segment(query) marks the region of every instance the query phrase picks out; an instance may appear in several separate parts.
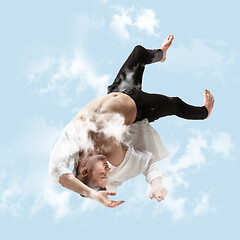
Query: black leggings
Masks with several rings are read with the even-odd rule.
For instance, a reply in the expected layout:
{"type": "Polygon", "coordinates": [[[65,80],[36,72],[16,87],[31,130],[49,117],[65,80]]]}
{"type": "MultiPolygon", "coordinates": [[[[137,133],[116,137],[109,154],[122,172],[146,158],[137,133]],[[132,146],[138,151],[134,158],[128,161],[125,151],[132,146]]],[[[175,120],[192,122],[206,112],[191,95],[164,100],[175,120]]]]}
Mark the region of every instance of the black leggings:
{"type": "Polygon", "coordinates": [[[128,95],[135,101],[137,108],[137,116],[135,122],[147,118],[149,122],[152,122],[158,119],[158,118],[171,115],[175,115],[182,118],[198,120],[207,118],[208,113],[208,109],[204,106],[202,107],[194,106],[187,104],[177,97],[170,97],[159,94],[152,94],[141,91],[142,85],[142,78],[145,67],[145,65],[157,62],[161,60],[163,56],[162,50],[160,49],[150,50],[138,45],[134,49],[128,58],[123,65],[114,81],[112,85],[108,86],[108,93],[117,92],[122,92],[128,95]]]}

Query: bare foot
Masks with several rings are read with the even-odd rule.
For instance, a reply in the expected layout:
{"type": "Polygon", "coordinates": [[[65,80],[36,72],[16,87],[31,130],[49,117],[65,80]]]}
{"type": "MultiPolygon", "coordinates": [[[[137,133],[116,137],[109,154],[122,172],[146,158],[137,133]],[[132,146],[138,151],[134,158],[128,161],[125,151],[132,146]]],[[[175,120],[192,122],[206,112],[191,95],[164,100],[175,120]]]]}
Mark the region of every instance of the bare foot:
{"type": "Polygon", "coordinates": [[[210,115],[214,105],[214,98],[212,94],[210,93],[211,92],[205,89],[204,92],[204,105],[207,109],[208,110],[208,114],[207,118],[209,118],[210,115]]]}
{"type": "Polygon", "coordinates": [[[163,57],[160,62],[164,62],[166,59],[166,54],[168,49],[171,45],[174,38],[174,37],[173,35],[169,35],[163,42],[161,48],[160,48],[163,52],[163,57]]]}

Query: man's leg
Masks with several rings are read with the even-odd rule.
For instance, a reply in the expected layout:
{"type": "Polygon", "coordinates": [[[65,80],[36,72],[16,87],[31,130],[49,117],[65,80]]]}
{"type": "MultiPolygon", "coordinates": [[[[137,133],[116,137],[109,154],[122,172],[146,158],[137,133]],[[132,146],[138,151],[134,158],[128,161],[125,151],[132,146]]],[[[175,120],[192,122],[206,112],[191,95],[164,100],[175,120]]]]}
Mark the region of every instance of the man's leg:
{"type": "Polygon", "coordinates": [[[186,119],[198,120],[205,119],[210,115],[214,103],[214,99],[212,95],[209,91],[205,90],[204,93],[204,102],[202,107],[187,104],[178,97],[170,97],[159,94],[152,94],[144,92],[139,90],[135,97],[138,109],[138,113],[137,117],[135,121],[138,121],[147,118],[150,123],[162,117],[173,115],[186,119]]]}
{"type": "Polygon", "coordinates": [[[163,42],[160,49],[152,49],[154,50],[146,49],[139,45],[135,47],[130,55],[123,65],[114,81],[112,85],[108,86],[108,93],[120,91],[127,93],[131,92],[131,90],[136,89],[141,89],[142,85],[142,78],[145,67],[145,65],[157,62],[164,62],[166,59],[166,54],[168,49],[171,45],[173,40],[173,35],[169,35],[163,42]]]}
{"type": "Polygon", "coordinates": [[[145,65],[160,61],[160,62],[164,62],[166,58],[166,53],[171,44],[172,44],[173,36],[169,35],[162,44],[161,49],[151,50],[146,49],[141,46],[136,46],[120,70],[113,84],[108,87],[108,93],[120,91],[124,92],[133,98],[137,106],[137,117],[135,121],[138,121],[147,118],[151,122],[161,117],[171,115],[175,115],[187,119],[204,119],[209,116],[213,106],[214,99],[211,94],[209,98],[204,92],[204,106],[198,107],[187,104],[177,97],[169,97],[159,94],[151,94],[141,91],[142,83],[142,78],[145,67],[145,65]]]}
{"type": "Polygon", "coordinates": [[[130,91],[134,89],[141,89],[142,85],[142,78],[146,63],[147,64],[149,64],[157,62],[161,60],[163,56],[163,53],[161,49],[150,50],[138,45],[133,50],[121,68],[119,72],[112,85],[108,86],[108,93],[127,90],[128,91],[130,91]]]}

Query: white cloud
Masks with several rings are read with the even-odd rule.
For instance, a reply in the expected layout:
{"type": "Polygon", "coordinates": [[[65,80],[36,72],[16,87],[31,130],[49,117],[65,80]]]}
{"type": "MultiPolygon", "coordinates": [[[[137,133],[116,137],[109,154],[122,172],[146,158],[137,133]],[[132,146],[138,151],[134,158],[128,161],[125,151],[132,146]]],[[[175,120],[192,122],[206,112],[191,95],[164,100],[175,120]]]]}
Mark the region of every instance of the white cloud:
{"type": "MultiPolygon", "coordinates": [[[[164,202],[164,204],[168,210],[174,209],[173,214],[173,220],[178,220],[185,217],[190,216],[193,214],[196,216],[200,214],[215,210],[214,208],[210,207],[209,201],[210,197],[210,194],[202,194],[200,199],[196,199],[197,203],[194,209],[186,212],[184,204],[187,200],[189,201],[190,196],[181,197],[177,198],[173,196],[178,187],[184,186],[185,188],[189,188],[190,184],[183,179],[190,175],[190,169],[194,169],[200,170],[200,167],[206,163],[206,155],[209,151],[214,154],[221,152],[226,157],[231,158],[233,154],[233,144],[230,135],[227,133],[211,133],[210,131],[202,132],[192,129],[188,131],[193,135],[188,139],[188,143],[183,154],[175,160],[177,151],[174,152],[173,156],[169,159],[167,164],[162,165],[166,172],[168,176],[164,182],[167,189],[169,193],[168,196],[164,202]]],[[[181,149],[180,146],[175,145],[174,148],[175,150],[181,149]]]]}
{"type": "Polygon", "coordinates": [[[30,84],[39,80],[39,76],[50,70],[56,62],[56,59],[53,57],[49,56],[45,56],[45,57],[41,59],[36,62],[32,63],[28,70],[27,76],[28,82],[29,80],[28,84],[30,84]]]}
{"type": "Polygon", "coordinates": [[[24,134],[21,135],[21,139],[15,138],[16,142],[12,142],[11,148],[15,151],[9,151],[9,149],[4,149],[8,152],[8,156],[12,154],[14,161],[9,163],[9,159],[5,158],[5,160],[9,165],[8,168],[2,168],[0,175],[0,209],[2,214],[5,212],[15,216],[17,215],[26,214],[25,211],[29,212],[30,208],[33,214],[43,207],[50,206],[54,211],[57,219],[62,217],[69,213],[69,206],[68,202],[70,193],[65,191],[58,193],[56,191],[49,181],[48,170],[48,162],[50,151],[61,131],[61,127],[51,125],[43,118],[35,118],[26,122],[26,126],[24,129],[24,134]],[[31,198],[31,201],[29,201],[26,208],[26,201],[31,198]],[[32,206],[29,203],[33,200],[32,206]]]}
{"type": "Polygon", "coordinates": [[[58,124],[52,125],[54,124],[49,124],[45,118],[41,117],[37,118],[33,118],[28,120],[27,122],[27,126],[25,129],[24,134],[18,142],[17,147],[20,151],[24,152],[25,155],[29,155],[33,157],[40,156],[46,158],[49,154],[53,145],[56,141],[57,138],[60,134],[63,128],[63,126],[58,124]]]}
{"type": "Polygon", "coordinates": [[[82,204],[81,203],[80,209],[75,209],[78,213],[81,212],[88,212],[93,211],[98,207],[100,206],[99,203],[98,203],[95,201],[91,199],[86,198],[81,200],[82,204]]]}
{"type": "Polygon", "coordinates": [[[211,207],[209,202],[210,196],[210,194],[207,194],[203,193],[200,198],[196,199],[196,206],[193,211],[193,213],[195,216],[202,215],[206,214],[210,212],[216,211],[216,208],[211,207]]]}
{"type": "Polygon", "coordinates": [[[40,174],[37,172],[36,174],[25,171],[24,173],[25,177],[21,176],[16,176],[16,177],[9,175],[5,180],[0,190],[0,207],[1,213],[9,213],[14,216],[29,213],[34,214],[44,207],[49,206],[53,209],[55,217],[57,220],[68,214],[70,214],[71,210],[69,204],[70,196],[70,192],[64,191],[64,190],[59,193],[56,191],[53,185],[49,180],[47,173],[47,171],[40,174]],[[26,208],[26,200],[31,199],[30,204],[28,203],[26,208]],[[34,199],[32,203],[31,204],[32,199],[34,199]]]}
{"type": "Polygon", "coordinates": [[[156,30],[159,26],[159,20],[156,19],[155,13],[153,10],[149,9],[142,9],[137,14],[135,25],[136,26],[141,30],[146,30],[147,33],[151,35],[154,35],[159,36],[159,34],[156,34],[156,30]]]}
{"type": "Polygon", "coordinates": [[[219,132],[221,133],[217,133],[214,137],[213,135],[211,146],[211,149],[216,153],[224,154],[222,155],[227,158],[231,158],[232,156],[232,154],[231,154],[234,149],[234,145],[231,139],[231,137],[228,133],[224,132],[219,132]]]}
{"type": "MultiPolygon", "coordinates": [[[[113,6],[113,7],[117,13],[113,15],[112,21],[111,24],[112,29],[118,34],[121,39],[125,40],[129,40],[131,36],[130,35],[130,31],[133,30],[141,31],[145,31],[150,35],[154,35],[158,37],[157,30],[159,27],[159,21],[160,20],[156,19],[155,12],[151,9],[142,9],[138,10],[133,7],[129,8],[125,8],[121,6],[113,6]]],[[[134,32],[134,35],[136,35],[136,32],[134,32]]]]}
{"type": "Polygon", "coordinates": [[[22,192],[20,187],[18,183],[17,182],[13,182],[6,188],[0,189],[0,212],[2,213],[6,211],[9,211],[11,215],[17,216],[18,214],[19,209],[20,211],[21,202],[24,193],[22,192]]]}
{"type": "Polygon", "coordinates": [[[207,143],[206,139],[203,138],[203,136],[199,135],[195,138],[193,137],[189,138],[184,155],[179,158],[176,163],[171,166],[171,170],[170,171],[175,174],[177,172],[195,165],[195,166],[199,167],[201,165],[205,163],[205,157],[201,150],[204,148],[207,148],[207,143]]]}
{"type": "Polygon", "coordinates": [[[126,28],[127,25],[131,26],[132,25],[132,21],[130,15],[129,17],[128,12],[124,11],[119,15],[117,14],[113,16],[113,19],[111,23],[111,26],[117,33],[122,39],[129,40],[130,36],[130,35],[127,29],[126,28]]]}
{"type": "Polygon", "coordinates": [[[46,179],[42,187],[38,192],[36,195],[35,203],[32,207],[32,212],[33,214],[37,212],[40,208],[46,204],[50,206],[55,212],[55,218],[58,220],[63,217],[71,213],[71,209],[69,204],[71,192],[64,190],[59,193],[55,190],[55,186],[50,182],[46,179]]]}
{"type": "Polygon", "coordinates": [[[4,180],[7,176],[6,170],[5,169],[1,169],[0,176],[0,186],[4,180]]]}
{"type": "Polygon", "coordinates": [[[164,207],[170,212],[172,213],[172,218],[174,222],[175,222],[186,217],[185,204],[186,200],[187,199],[182,197],[178,198],[174,198],[170,195],[168,195],[166,199],[163,203],[164,207]]]}
{"type": "Polygon", "coordinates": [[[183,74],[188,73],[193,74],[197,78],[202,79],[203,77],[209,79],[213,79],[224,82],[227,81],[227,76],[226,72],[228,66],[236,62],[236,53],[227,44],[220,41],[209,41],[200,39],[196,39],[192,38],[189,44],[185,45],[181,44],[175,47],[173,42],[173,46],[169,49],[168,53],[167,60],[161,67],[166,70],[172,72],[179,74],[183,74]]]}
{"type": "Polygon", "coordinates": [[[104,74],[106,75],[99,76],[96,72],[94,68],[94,64],[83,52],[77,51],[71,54],[66,54],[59,57],[45,57],[28,69],[27,77],[30,83],[31,81],[38,79],[45,87],[38,88],[35,92],[41,96],[51,95],[57,97],[57,103],[62,106],[66,106],[74,100],[75,95],[77,95],[82,91],[88,86],[92,88],[96,91],[98,96],[105,94],[108,81],[111,76],[104,74]],[[75,91],[70,93],[70,88],[73,84],[75,91]],[[52,61],[49,59],[54,59],[52,61]]]}
{"type": "MultiPolygon", "coordinates": [[[[174,186],[179,185],[184,185],[185,187],[189,187],[189,184],[184,179],[185,172],[189,169],[194,168],[198,169],[206,163],[206,154],[209,153],[213,154],[222,153],[225,158],[233,158],[234,150],[234,145],[229,134],[225,132],[221,132],[213,133],[209,131],[201,132],[198,130],[192,129],[187,130],[191,135],[188,140],[188,142],[186,146],[185,151],[179,158],[175,156],[180,148],[180,145],[175,145],[173,148],[173,153],[171,157],[167,159],[165,163],[161,165],[162,170],[167,172],[170,177],[166,178],[175,182],[174,186]]],[[[170,187],[174,184],[170,184],[169,188],[170,187]]]]}

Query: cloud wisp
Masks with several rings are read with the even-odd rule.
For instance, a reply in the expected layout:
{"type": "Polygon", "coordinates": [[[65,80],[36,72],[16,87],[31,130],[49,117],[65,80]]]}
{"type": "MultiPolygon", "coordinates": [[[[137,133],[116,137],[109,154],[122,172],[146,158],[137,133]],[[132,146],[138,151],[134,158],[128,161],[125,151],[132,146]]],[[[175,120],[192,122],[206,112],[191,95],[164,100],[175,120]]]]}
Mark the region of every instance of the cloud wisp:
{"type": "Polygon", "coordinates": [[[9,155],[13,154],[14,162],[8,161],[9,165],[5,166],[3,165],[0,174],[0,209],[1,215],[8,214],[15,216],[22,215],[35,214],[43,207],[50,207],[54,211],[55,219],[59,219],[68,214],[70,211],[69,203],[70,193],[66,191],[58,192],[50,181],[48,174],[48,165],[49,153],[61,130],[57,126],[52,126],[43,118],[35,118],[30,120],[26,123],[28,127],[24,129],[25,136],[20,139],[14,139],[17,141],[10,147],[16,149],[7,155],[11,158],[9,155]]]}
{"type": "Polygon", "coordinates": [[[227,77],[230,66],[234,66],[237,62],[237,56],[235,51],[229,46],[221,41],[212,41],[192,38],[188,44],[181,44],[175,47],[174,44],[171,48],[168,53],[168,59],[165,64],[161,66],[164,70],[178,74],[192,74],[195,78],[199,79],[216,80],[222,83],[224,82],[228,82],[228,77],[227,77]]]}
{"type": "Polygon", "coordinates": [[[202,215],[206,214],[210,212],[215,212],[216,210],[216,208],[211,206],[210,205],[209,201],[210,197],[210,193],[201,193],[201,196],[200,197],[196,199],[196,205],[193,211],[194,216],[202,215]]]}
{"type": "Polygon", "coordinates": [[[75,52],[63,55],[59,57],[53,56],[46,56],[41,59],[33,64],[28,69],[27,75],[28,83],[32,85],[37,83],[42,85],[34,92],[40,96],[49,96],[56,97],[53,99],[57,99],[57,103],[61,106],[68,106],[69,103],[73,101],[75,96],[80,94],[85,88],[90,87],[96,91],[98,96],[105,94],[108,81],[110,79],[110,75],[98,75],[94,68],[94,64],[84,53],[79,51],[75,51],[75,52]],[[70,92],[70,87],[72,88],[76,90],[74,92],[70,92]]]}
{"type": "Polygon", "coordinates": [[[156,17],[156,16],[155,12],[151,9],[143,9],[137,10],[137,9],[133,7],[129,8],[125,8],[121,6],[113,6],[112,8],[117,12],[113,15],[111,23],[111,27],[122,40],[124,40],[129,41],[131,37],[130,32],[131,31],[135,31],[135,35],[137,30],[138,31],[143,31],[150,35],[154,36],[159,37],[159,34],[157,30],[159,27],[159,22],[160,22],[156,17]]]}

